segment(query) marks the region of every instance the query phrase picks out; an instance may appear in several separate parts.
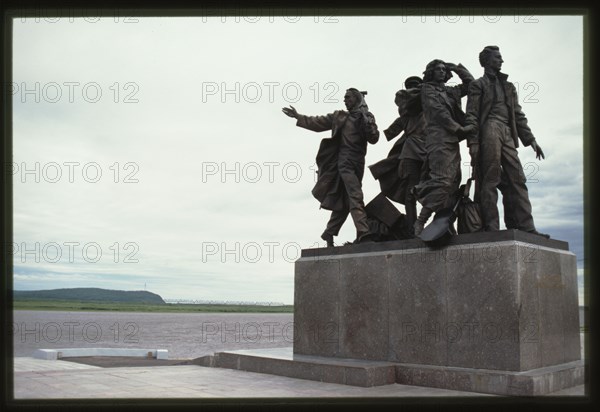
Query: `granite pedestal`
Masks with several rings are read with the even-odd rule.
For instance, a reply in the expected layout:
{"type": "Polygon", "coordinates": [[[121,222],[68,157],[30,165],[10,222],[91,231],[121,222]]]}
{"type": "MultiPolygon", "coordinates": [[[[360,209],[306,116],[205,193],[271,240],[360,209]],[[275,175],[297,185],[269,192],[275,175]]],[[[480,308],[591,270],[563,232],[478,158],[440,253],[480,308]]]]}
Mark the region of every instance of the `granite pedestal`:
{"type": "MultiPolygon", "coordinates": [[[[569,251],[567,243],[513,230],[488,233],[465,234],[453,237],[449,245],[433,250],[419,240],[398,241],[305,250],[295,265],[294,345],[291,359],[303,362],[303,378],[312,379],[306,369],[310,363],[323,365],[335,360],[346,362],[364,361],[358,367],[383,369],[358,376],[378,376],[378,379],[356,378],[337,382],[365,386],[390,383],[390,366],[395,370],[394,380],[398,383],[510,395],[538,395],[582,384],[584,368],[580,356],[579,312],[575,255],[569,251]]],[[[260,356],[249,363],[269,362],[268,356],[260,356]]],[[[279,358],[279,369],[295,370],[292,366],[283,367],[279,358]]],[[[324,375],[315,373],[313,379],[322,380],[324,375]]],[[[221,359],[232,361],[231,355],[221,355],[221,359]]],[[[237,353],[237,367],[243,363],[237,353]]]]}

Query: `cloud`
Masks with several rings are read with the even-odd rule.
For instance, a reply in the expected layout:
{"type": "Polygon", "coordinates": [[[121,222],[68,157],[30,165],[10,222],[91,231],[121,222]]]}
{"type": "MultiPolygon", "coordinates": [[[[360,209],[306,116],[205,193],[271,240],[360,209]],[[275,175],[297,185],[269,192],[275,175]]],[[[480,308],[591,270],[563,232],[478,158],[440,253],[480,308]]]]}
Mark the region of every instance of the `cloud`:
{"type": "MultiPolygon", "coordinates": [[[[502,16],[499,20],[470,17],[334,17],[331,23],[305,16],[292,23],[277,15],[274,21],[222,20],[218,17],[204,21],[200,18],[141,18],[134,25],[107,19],[94,23],[64,19],[55,23],[16,20],[14,32],[14,77],[19,89],[13,96],[14,158],[19,168],[14,177],[14,240],[31,248],[57,242],[97,243],[104,253],[98,263],[87,263],[80,248],[74,262],[23,261],[16,255],[16,286],[49,285],[44,276],[66,285],[156,285],[155,292],[168,297],[293,301],[292,242],[303,248],[315,247],[329,217],[309,192],[314,184],[314,160],[320,140],[329,135],[295,127],[295,121],[283,115],[280,108],[292,104],[303,114],[318,115],[341,109],[344,89],[354,86],[368,91],[367,101],[382,131],[398,116],[392,97],[409,75],[420,75],[428,61],[437,58],[464,64],[476,76],[483,74],[476,55],[487,43],[500,45],[511,81],[517,82],[520,100],[533,131],[548,158],[538,163],[531,148],[519,148],[522,163],[527,166],[531,199],[537,226],[570,244],[575,253],[583,258],[582,135],[582,17],[534,16],[526,24],[521,16],[502,16]],[[135,265],[121,262],[134,249],[124,247],[129,242],[138,246],[135,265]],[[248,254],[257,243],[262,257],[255,263],[248,254]],[[207,247],[218,245],[217,254],[207,256],[207,247]],[[277,243],[272,261],[268,241],[277,243]],[[50,183],[57,169],[62,173],[58,182],[50,183]],[[119,252],[119,263],[114,263],[115,249],[119,252]],[[523,37],[536,47],[524,46],[523,37]],[[239,264],[230,260],[239,254],[239,264]]],[[[385,157],[393,143],[383,140],[368,149],[367,166],[385,157]]],[[[367,169],[363,182],[366,203],[380,191],[367,169]]],[[[355,231],[349,218],[340,234],[338,243],[354,239],[355,231]]],[[[463,161],[469,160],[463,147],[463,161]]]]}

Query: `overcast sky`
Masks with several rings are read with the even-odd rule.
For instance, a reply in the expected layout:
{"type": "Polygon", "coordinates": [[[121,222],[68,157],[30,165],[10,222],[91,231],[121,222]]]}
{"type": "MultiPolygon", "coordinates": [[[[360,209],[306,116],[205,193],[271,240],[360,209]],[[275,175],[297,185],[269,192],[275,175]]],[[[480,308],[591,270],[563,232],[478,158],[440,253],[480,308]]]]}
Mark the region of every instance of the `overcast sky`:
{"type": "MultiPolygon", "coordinates": [[[[285,116],[280,109],[292,103],[301,114],[325,114],[343,108],[343,94],[349,86],[368,91],[367,102],[382,131],[398,116],[393,96],[409,75],[421,75],[427,63],[436,58],[465,65],[477,79],[482,74],[477,55],[485,45],[498,45],[505,61],[502,69],[517,86],[522,107],[546,159],[538,162],[531,148],[520,147],[537,229],[567,242],[577,258],[579,276],[583,267],[583,17],[538,16],[316,17],[301,17],[221,18],[190,18],[16,19],[14,25],[13,94],[14,172],[14,233],[17,246],[14,263],[14,287],[19,290],[83,287],[152,291],[166,298],[293,302],[294,263],[301,249],[325,245],[319,238],[329,217],[310,193],[315,181],[314,160],[319,143],[329,132],[315,133],[295,126],[295,120],[285,116]]],[[[382,136],[381,141],[367,150],[367,166],[385,157],[393,144],[382,136]]],[[[362,185],[367,202],[379,193],[379,186],[367,169],[362,185]]],[[[355,230],[349,217],[336,243],[354,239],[355,230]]],[[[467,149],[463,147],[463,177],[469,173],[467,149]]]]}

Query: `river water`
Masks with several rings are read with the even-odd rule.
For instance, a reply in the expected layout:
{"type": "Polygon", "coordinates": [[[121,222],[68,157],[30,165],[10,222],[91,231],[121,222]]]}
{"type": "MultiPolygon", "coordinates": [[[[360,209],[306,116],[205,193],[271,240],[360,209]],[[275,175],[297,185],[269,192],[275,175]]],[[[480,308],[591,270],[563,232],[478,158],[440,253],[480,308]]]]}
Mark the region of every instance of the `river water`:
{"type": "Polygon", "coordinates": [[[272,348],[293,346],[293,314],[191,313],[92,312],[26,311],[14,311],[13,324],[8,329],[13,336],[14,346],[14,356],[32,356],[36,349],[75,348],[123,348],[168,349],[170,359],[190,359],[226,350],[272,348]]]}
{"type": "MultiPolygon", "coordinates": [[[[13,336],[14,348],[14,356],[32,356],[36,349],[79,348],[85,347],[96,348],[123,348],[168,349],[170,359],[190,359],[228,350],[292,347],[294,336],[293,314],[275,314],[207,313],[152,313],[130,312],[69,312],[47,311],[14,311],[13,324],[8,329],[13,336]]],[[[581,337],[582,357],[584,344],[584,333],[581,337]]]]}

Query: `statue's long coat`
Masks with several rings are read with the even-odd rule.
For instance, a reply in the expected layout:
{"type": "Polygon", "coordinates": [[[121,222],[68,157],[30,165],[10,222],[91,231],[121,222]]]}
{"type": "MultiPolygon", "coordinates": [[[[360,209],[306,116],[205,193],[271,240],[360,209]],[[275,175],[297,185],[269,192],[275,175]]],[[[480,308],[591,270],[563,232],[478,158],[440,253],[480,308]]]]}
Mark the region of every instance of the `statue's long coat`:
{"type": "MultiPolygon", "coordinates": [[[[342,139],[341,132],[345,122],[349,115],[348,111],[341,110],[322,116],[309,116],[299,115],[297,122],[297,126],[302,127],[317,132],[332,130],[331,137],[323,139],[320,144],[316,159],[318,170],[318,176],[317,181],[312,191],[313,196],[321,203],[321,208],[333,211],[340,211],[347,208],[347,198],[345,188],[339,175],[338,162],[341,140],[342,139]]],[[[374,143],[377,141],[379,134],[375,125],[374,130],[368,130],[365,142],[365,153],[366,149],[367,141],[374,143]]],[[[364,154],[361,158],[353,159],[359,162],[364,162],[364,154]]],[[[373,115],[368,113],[369,118],[373,115]]]]}

